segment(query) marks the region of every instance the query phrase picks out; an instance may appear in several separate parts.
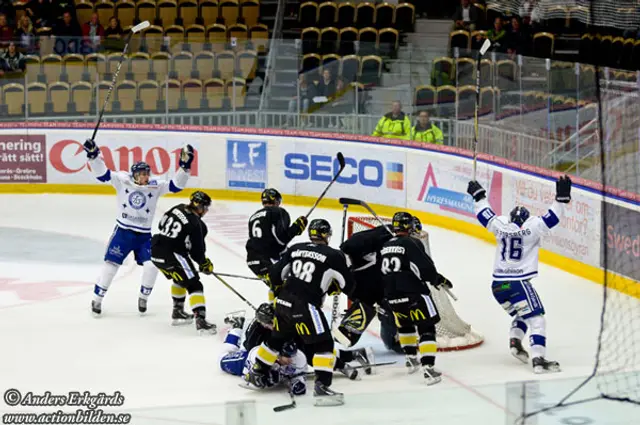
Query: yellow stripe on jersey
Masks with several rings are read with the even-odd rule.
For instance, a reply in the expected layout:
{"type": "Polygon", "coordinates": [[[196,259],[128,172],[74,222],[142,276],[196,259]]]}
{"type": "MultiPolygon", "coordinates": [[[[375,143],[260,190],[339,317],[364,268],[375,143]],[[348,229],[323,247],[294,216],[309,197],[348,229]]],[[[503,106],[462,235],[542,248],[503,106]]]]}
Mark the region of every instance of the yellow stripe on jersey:
{"type": "Polygon", "coordinates": [[[276,361],[278,357],[278,353],[272,350],[267,346],[263,342],[258,349],[256,354],[256,358],[268,365],[273,365],[276,361]]]}

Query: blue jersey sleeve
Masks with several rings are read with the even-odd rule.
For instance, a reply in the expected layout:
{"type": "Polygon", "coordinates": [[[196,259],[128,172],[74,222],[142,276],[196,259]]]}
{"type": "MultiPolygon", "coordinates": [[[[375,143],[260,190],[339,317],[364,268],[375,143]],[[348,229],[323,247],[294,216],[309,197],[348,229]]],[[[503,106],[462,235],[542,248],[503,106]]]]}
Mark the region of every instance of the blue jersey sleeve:
{"type": "Polygon", "coordinates": [[[242,376],[243,369],[248,356],[248,352],[244,350],[240,350],[235,352],[227,354],[222,357],[220,361],[220,366],[223,371],[230,374],[237,376],[242,376]]]}

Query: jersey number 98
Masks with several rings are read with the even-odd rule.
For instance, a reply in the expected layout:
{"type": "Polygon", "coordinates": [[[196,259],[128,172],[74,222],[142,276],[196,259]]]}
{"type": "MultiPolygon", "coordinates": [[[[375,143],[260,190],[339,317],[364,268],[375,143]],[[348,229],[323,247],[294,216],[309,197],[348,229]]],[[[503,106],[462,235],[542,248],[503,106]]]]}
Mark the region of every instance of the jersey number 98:
{"type": "Polygon", "coordinates": [[[301,260],[295,260],[292,265],[292,274],[297,278],[305,282],[310,283],[313,278],[313,274],[315,270],[315,264],[311,262],[304,262],[301,260]]]}
{"type": "Polygon", "coordinates": [[[502,261],[520,261],[522,258],[523,249],[522,238],[519,237],[507,238],[506,237],[501,239],[502,248],[501,255],[502,261]]]}

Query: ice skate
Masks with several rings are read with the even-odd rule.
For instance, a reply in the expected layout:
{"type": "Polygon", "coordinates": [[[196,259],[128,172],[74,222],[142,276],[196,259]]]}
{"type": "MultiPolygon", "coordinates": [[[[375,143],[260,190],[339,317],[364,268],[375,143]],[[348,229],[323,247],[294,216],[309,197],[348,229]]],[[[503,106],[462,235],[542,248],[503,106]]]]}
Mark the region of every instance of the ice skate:
{"type": "Polygon", "coordinates": [[[142,298],[139,298],[138,301],[138,310],[141,315],[144,315],[147,311],[147,300],[142,298]]]}
{"type": "Polygon", "coordinates": [[[442,378],[442,373],[438,371],[432,366],[423,366],[423,375],[425,379],[426,384],[429,385],[433,385],[438,383],[441,382],[442,378]]]}
{"type": "Polygon", "coordinates": [[[417,357],[418,356],[411,356],[407,355],[406,357],[406,361],[405,366],[407,367],[409,375],[410,374],[412,374],[419,370],[421,364],[417,357]]]}
{"type": "Polygon", "coordinates": [[[217,327],[214,323],[207,322],[205,318],[201,316],[195,318],[197,332],[201,335],[215,335],[217,332],[217,327]]]}
{"type": "Polygon", "coordinates": [[[336,406],[344,404],[344,394],[334,391],[320,382],[316,380],[314,390],[314,402],[315,406],[336,406]]]}
{"type": "Polygon", "coordinates": [[[533,370],[535,374],[551,373],[560,372],[561,370],[558,362],[554,361],[549,361],[541,357],[537,357],[532,359],[533,370]]]}
{"type": "Polygon", "coordinates": [[[521,340],[516,338],[510,338],[510,351],[513,356],[524,364],[528,364],[529,359],[529,355],[527,351],[523,348],[521,340]]]}
{"type": "Polygon", "coordinates": [[[188,325],[193,323],[194,315],[189,313],[185,312],[182,306],[174,306],[172,314],[172,326],[177,326],[188,325]]]}
{"type": "Polygon", "coordinates": [[[353,380],[357,380],[358,378],[358,370],[349,365],[345,363],[343,367],[336,370],[340,372],[348,378],[348,379],[353,380]]]}
{"type": "Polygon", "coordinates": [[[101,316],[101,311],[102,313],[101,307],[101,303],[98,302],[94,300],[92,300],[91,305],[92,315],[96,318],[102,317],[101,316]]]}
{"type": "Polygon", "coordinates": [[[365,374],[369,375],[372,374],[372,369],[371,365],[375,363],[375,360],[373,351],[369,346],[364,348],[360,349],[354,351],[354,357],[357,362],[363,367],[365,374]]]}

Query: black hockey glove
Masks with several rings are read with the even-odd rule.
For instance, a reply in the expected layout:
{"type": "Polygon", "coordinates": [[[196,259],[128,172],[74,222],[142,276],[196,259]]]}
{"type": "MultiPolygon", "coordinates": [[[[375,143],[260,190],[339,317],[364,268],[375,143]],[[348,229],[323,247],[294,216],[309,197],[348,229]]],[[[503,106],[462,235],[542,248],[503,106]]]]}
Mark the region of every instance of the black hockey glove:
{"type": "Polygon", "coordinates": [[[570,178],[566,175],[559,178],[556,183],[556,201],[563,203],[569,203],[571,199],[571,188],[572,182],[570,178]]]}
{"type": "Polygon", "coordinates": [[[486,197],[486,191],[478,182],[474,180],[475,181],[470,181],[468,185],[467,192],[470,195],[474,198],[475,202],[479,202],[480,201],[486,197]]]}
{"type": "Polygon", "coordinates": [[[182,150],[179,162],[179,166],[186,171],[190,170],[192,163],[194,159],[194,148],[190,145],[186,145],[182,150]]]}
{"type": "Polygon", "coordinates": [[[293,224],[296,230],[295,234],[298,236],[302,234],[306,228],[308,221],[306,217],[304,216],[299,216],[293,224]]]}
{"type": "Polygon", "coordinates": [[[87,139],[84,143],[84,149],[87,153],[87,157],[90,161],[94,159],[99,155],[100,151],[95,142],[91,139],[87,139]]]}
{"type": "Polygon", "coordinates": [[[438,282],[439,282],[438,286],[441,286],[446,288],[451,289],[453,288],[453,284],[447,278],[440,274],[438,274],[438,282]]]}
{"type": "Polygon", "coordinates": [[[205,273],[203,274],[209,275],[213,273],[213,265],[210,259],[205,257],[205,261],[201,264],[200,263],[199,268],[200,272],[205,273]]]}

